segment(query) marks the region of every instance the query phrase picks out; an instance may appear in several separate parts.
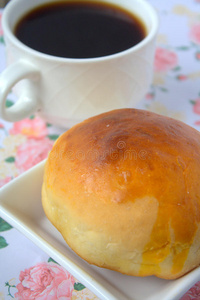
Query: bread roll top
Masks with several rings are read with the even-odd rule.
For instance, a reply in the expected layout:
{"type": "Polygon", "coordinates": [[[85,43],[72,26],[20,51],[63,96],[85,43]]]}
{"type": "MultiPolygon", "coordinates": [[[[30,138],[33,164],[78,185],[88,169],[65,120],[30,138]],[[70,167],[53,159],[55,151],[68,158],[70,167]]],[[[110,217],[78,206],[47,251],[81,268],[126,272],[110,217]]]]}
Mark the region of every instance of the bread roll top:
{"type": "Polygon", "coordinates": [[[121,109],[102,114],[89,119],[73,127],[62,135],[56,142],[49,156],[46,164],[43,191],[43,204],[46,214],[55,226],[60,230],[70,247],[86,260],[97,265],[113,269],[126,274],[141,276],[154,275],[165,278],[175,278],[181,276],[200,263],[200,198],[200,133],[196,130],[179,121],[147,111],[134,109],[121,109]],[[52,207],[57,208],[57,213],[52,213],[52,207]]]}

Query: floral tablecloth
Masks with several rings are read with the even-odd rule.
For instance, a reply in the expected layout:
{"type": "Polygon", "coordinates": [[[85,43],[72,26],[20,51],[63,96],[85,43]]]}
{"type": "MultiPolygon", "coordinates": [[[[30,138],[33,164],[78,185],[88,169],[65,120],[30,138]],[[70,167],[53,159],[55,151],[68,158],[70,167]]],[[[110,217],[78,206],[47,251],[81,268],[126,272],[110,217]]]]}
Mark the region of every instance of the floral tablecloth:
{"type": "MultiPolygon", "coordinates": [[[[160,25],[155,58],[153,83],[146,95],[136,107],[149,110],[181,120],[200,131],[200,0],[171,0],[167,1],[155,0],[148,0],[155,6],[160,16],[160,25]]],[[[0,217],[0,299],[38,299],[42,300],[67,299],[89,299],[94,300],[98,298],[58,264],[50,257],[2,219],[0,217]]],[[[57,137],[65,131],[45,122],[37,116],[32,115],[28,118],[14,124],[0,120],[0,187],[7,183],[45,158],[57,137]]],[[[200,299],[200,280],[183,296],[180,300],[200,299]]],[[[2,30],[0,25],[0,72],[4,69],[6,64],[4,40],[2,30]]],[[[10,94],[5,105],[11,106],[16,99],[14,95],[10,94]]]]}

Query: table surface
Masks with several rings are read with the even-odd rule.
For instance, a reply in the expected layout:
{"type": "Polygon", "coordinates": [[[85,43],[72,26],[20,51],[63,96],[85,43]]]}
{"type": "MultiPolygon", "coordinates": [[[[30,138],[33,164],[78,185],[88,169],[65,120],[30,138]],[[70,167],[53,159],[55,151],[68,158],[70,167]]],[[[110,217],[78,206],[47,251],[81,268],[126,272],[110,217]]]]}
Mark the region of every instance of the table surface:
{"type": "MultiPolygon", "coordinates": [[[[172,0],[168,1],[148,0],[157,10],[160,16],[160,25],[157,43],[154,68],[154,77],[153,82],[147,94],[140,102],[137,107],[165,115],[183,121],[200,131],[200,0],[172,0]]],[[[0,218],[0,299],[74,299],[89,299],[93,300],[98,298],[74,278],[59,265],[53,263],[50,257],[14,228],[0,218]],[[48,296],[47,288],[39,289],[45,277],[46,286],[54,282],[54,288],[58,290],[61,296],[57,298],[48,296]],[[30,284],[32,277],[37,278],[35,287],[31,291],[30,284]],[[60,275],[60,282],[51,280],[56,273],[60,275]],[[56,271],[51,267],[56,265],[56,271]]],[[[35,116],[31,117],[15,123],[9,123],[0,119],[0,187],[4,185],[45,158],[52,147],[53,143],[63,131],[35,116]]],[[[200,280],[183,296],[180,300],[200,299],[200,280]]],[[[0,71],[4,70],[6,65],[5,48],[2,29],[0,24],[0,71]]],[[[6,105],[10,106],[16,100],[12,92],[8,97],[6,105]]],[[[2,14],[2,10],[0,10],[0,20],[2,14]]]]}

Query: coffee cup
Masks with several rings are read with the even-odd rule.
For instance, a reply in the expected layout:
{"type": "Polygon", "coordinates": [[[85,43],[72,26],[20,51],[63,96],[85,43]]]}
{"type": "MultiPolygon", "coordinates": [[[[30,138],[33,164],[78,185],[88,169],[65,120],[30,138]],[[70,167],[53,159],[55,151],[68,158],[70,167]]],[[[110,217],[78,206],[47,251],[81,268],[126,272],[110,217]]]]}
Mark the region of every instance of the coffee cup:
{"type": "MultiPolygon", "coordinates": [[[[134,45],[110,54],[97,54],[93,57],[89,55],[85,57],[67,57],[38,50],[27,44],[17,36],[16,30],[17,26],[26,15],[32,11],[50,5],[57,5],[59,1],[55,0],[11,0],[4,9],[2,23],[6,48],[7,66],[0,76],[0,117],[7,121],[16,122],[33,114],[37,114],[48,122],[66,128],[71,126],[89,117],[114,109],[129,107],[133,107],[143,98],[149,87],[152,80],[154,56],[158,26],[158,17],[154,8],[144,0],[105,0],[81,1],[75,2],[83,5],[87,2],[91,4],[112,6],[127,12],[142,23],[146,31],[141,40],[134,45]],[[17,100],[12,107],[5,107],[6,99],[11,90],[16,94],[17,100]]],[[[72,3],[72,0],[66,0],[62,4],[72,3]]],[[[94,46],[88,42],[88,49],[94,46]]],[[[55,36],[59,30],[55,28],[55,36]]]]}

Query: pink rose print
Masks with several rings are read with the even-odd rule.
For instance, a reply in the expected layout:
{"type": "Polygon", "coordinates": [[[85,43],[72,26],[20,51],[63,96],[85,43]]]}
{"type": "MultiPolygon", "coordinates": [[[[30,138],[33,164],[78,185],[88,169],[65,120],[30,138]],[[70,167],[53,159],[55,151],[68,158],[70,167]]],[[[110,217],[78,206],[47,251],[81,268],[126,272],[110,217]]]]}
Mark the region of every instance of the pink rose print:
{"type": "Polygon", "coordinates": [[[195,55],[197,60],[200,60],[200,52],[199,51],[195,53],[197,54],[195,55]]]}
{"type": "Polygon", "coordinates": [[[191,29],[189,34],[190,38],[194,43],[199,44],[200,44],[200,23],[196,23],[198,24],[193,25],[191,29]]]}
{"type": "Polygon", "coordinates": [[[75,280],[65,269],[55,263],[51,262],[52,263],[40,263],[35,266],[25,270],[25,272],[21,271],[19,278],[20,282],[17,286],[18,291],[15,295],[15,299],[20,300],[58,300],[56,299],[65,300],[70,300],[71,298],[74,287],[75,280]]]}
{"type": "Polygon", "coordinates": [[[187,300],[196,299],[200,299],[200,281],[198,282],[179,300],[187,300]]]}
{"type": "Polygon", "coordinates": [[[2,13],[0,13],[0,36],[3,36],[3,31],[1,22],[2,18],[2,13]]]}
{"type": "Polygon", "coordinates": [[[52,148],[54,142],[48,139],[49,138],[43,138],[45,139],[38,140],[32,139],[28,139],[25,143],[20,145],[17,149],[15,164],[19,172],[22,173],[38,163],[43,160],[47,157],[49,152],[52,148]]]}
{"type": "Polygon", "coordinates": [[[200,98],[199,98],[195,100],[195,103],[193,107],[193,112],[197,114],[200,114],[200,98]]]}
{"type": "Polygon", "coordinates": [[[47,129],[46,124],[43,120],[37,117],[36,117],[32,119],[27,118],[22,120],[15,123],[14,123],[13,127],[10,131],[10,134],[14,135],[18,134],[22,134],[27,136],[29,138],[35,138],[37,139],[45,137],[48,133],[47,129]]]}
{"type": "Polygon", "coordinates": [[[7,183],[12,179],[11,177],[7,177],[3,179],[0,179],[0,187],[1,187],[7,183]]]}
{"type": "Polygon", "coordinates": [[[188,77],[185,75],[179,75],[178,74],[177,79],[181,81],[187,80],[188,77]]]}
{"type": "Polygon", "coordinates": [[[196,121],[195,122],[194,124],[197,126],[200,126],[200,120],[196,121]]]}
{"type": "Polygon", "coordinates": [[[146,94],[145,97],[146,100],[152,100],[154,97],[154,93],[150,93],[150,92],[146,94]]]}
{"type": "Polygon", "coordinates": [[[166,72],[175,67],[176,65],[177,67],[178,59],[176,53],[172,51],[163,48],[159,48],[159,46],[156,50],[155,56],[154,67],[155,71],[160,72],[166,72]]]}

